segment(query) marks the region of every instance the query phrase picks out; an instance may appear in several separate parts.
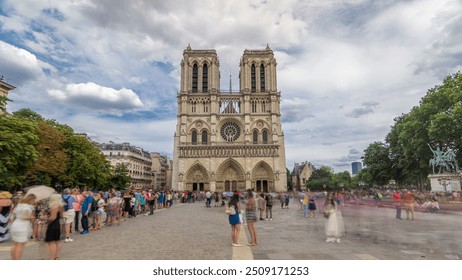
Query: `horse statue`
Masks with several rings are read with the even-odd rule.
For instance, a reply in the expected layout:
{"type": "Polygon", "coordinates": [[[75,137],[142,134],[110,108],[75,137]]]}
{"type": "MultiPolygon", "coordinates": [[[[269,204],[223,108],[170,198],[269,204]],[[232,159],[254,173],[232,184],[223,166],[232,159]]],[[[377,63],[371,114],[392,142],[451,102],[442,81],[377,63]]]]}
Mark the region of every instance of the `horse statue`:
{"type": "Polygon", "coordinates": [[[438,146],[434,151],[432,148],[429,144],[428,145],[434,156],[433,158],[429,160],[429,164],[432,168],[433,172],[434,175],[435,173],[435,167],[438,167],[438,173],[447,172],[459,172],[459,167],[456,158],[456,156],[453,150],[449,149],[445,152],[443,152],[438,146]]]}

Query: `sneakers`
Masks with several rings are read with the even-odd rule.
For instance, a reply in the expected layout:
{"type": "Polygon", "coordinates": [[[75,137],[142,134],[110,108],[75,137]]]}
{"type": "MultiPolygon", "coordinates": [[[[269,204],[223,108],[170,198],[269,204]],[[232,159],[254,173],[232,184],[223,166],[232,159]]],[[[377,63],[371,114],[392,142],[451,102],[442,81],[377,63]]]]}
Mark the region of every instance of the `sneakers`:
{"type": "Polygon", "coordinates": [[[73,242],[73,239],[69,238],[67,238],[63,241],[66,243],[73,242]]]}
{"type": "Polygon", "coordinates": [[[87,234],[90,232],[87,230],[85,230],[79,233],[83,235],[83,234],[87,234]]]}
{"type": "Polygon", "coordinates": [[[268,219],[271,221],[272,221],[272,218],[268,219]]]}
{"type": "Polygon", "coordinates": [[[334,238],[328,237],[326,240],[326,242],[334,242],[337,240],[334,238]]]}
{"type": "Polygon", "coordinates": [[[232,246],[235,247],[241,247],[244,246],[238,243],[233,243],[232,246]]]}
{"type": "Polygon", "coordinates": [[[337,238],[336,241],[338,243],[340,243],[340,238],[337,238]]]}

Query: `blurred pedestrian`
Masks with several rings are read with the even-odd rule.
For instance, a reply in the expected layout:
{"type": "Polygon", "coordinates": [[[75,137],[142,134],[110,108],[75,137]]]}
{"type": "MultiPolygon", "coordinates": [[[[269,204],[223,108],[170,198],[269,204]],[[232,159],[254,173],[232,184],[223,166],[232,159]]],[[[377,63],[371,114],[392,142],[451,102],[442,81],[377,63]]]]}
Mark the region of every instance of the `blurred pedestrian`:
{"type": "Polygon", "coordinates": [[[405,210],[406,212],[406,220],[414,220],[414,193],[413,193],[409,190],[407,190],[404,195],[403,197],[405,210]]]}
{"type": "Polygon", "coordinates": [[[0,192],[0,242],[6,241],[9,240],[9,231],[13,209],[13,207],[12,194],[6,191],[2,191],[4,192],[0,192]]]}
{"type": "Polygon", "coordinates": [[[259,218],[260,220],[264,220],[263,216],[264,210],[265,212],[266,204],[265,197],[264,193],[260,193],[259,198],[258,196],[257,202],[259,213],[259,218]]]}
{"type": "Polygon", "coordinates": [[[401,203],[402,203],[401,199],[401,195],[396,189],[393,193],[394,204],[396,209],[396,219],[398,219],[402,220],[401,215],[401,203]]]}
{"type": "Polygon", "coordinates": [[[36,202],[36,196],[33,194],[29,194],[19,200],[16,206],[13,211],[13,221],[10,228],[11,238],[14,243],[11,248],[11,256],[12,260],[21,260],[23,251],[25,245],[32,233],[32,228],[31,224],[35,219],[35,209],[34,205],[36,202]]]}
{"type": "Polygon", "coordinates": [[[327,218],[325,225],[326,242],[336,242],[340,243],[340,238],[345,234],[345,230],[342,216],[338,204],[335,200],[334,194],[331,191],[327,196],[324,205],[324,211],[327,218]]]}
{"type": "Polygon", "coordinates": [[[63,202],[60,194],[53,194],[49,199],[48,203],[49,209],[49,215],[47,221],[48,223],[45,237],[45,241],[48,245],[49,249],[49,260],[59,260],[61,252],[61,220],[64,214],[64,202],[63,202]]]}
{"type": "Polygon", "coordinates": [[[269,193],[268,192],[265,196],[266,205],[265,212],[266,220],[268,220],[272,221],[272,214],[273,200],[273,196],[269,193]]]}

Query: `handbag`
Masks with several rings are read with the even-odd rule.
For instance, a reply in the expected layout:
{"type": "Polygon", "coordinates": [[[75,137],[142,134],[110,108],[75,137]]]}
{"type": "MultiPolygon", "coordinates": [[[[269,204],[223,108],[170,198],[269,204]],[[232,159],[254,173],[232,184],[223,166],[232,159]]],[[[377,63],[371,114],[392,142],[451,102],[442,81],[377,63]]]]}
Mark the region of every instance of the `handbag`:
{"type": "Polygon", "coordinates": [[[236,213],[236,212],[234,207],[226,206],[225,211],[226,214],[229,215],[235,215],[236,213]]]}
{"type": "Polygon", "coordinates": [[[330,207],[328,206],[327,205],[323,212],[323,214],[325,218],[329,218],[329,216],[333,213],[333,209],[331,205],[330,207]]]}

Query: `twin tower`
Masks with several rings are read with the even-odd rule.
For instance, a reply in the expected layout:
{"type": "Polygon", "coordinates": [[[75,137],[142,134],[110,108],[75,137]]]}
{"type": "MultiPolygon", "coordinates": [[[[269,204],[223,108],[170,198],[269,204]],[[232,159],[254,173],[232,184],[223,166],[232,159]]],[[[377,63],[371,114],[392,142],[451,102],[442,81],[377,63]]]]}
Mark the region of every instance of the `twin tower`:
{"type": "Polygon", "coordinates": [[[220,70],[219,60],[215,50],[194,50],[189,46],[184,50],[181,65],[181,74],[180,91],[177,95],[178,108],[176,129],[174,137],[173,171],[172,186],[174,190],[205,191],[242,191],[252,189],[258,192],[274,192],[285,191],[287,186],[287,178],[285,156],[284,137],[281,126],[280,101],[281,94],[277,89],[276,62],[273,51],[268,47],[262,50],[245,50],[240,62],[240,88],[238,92],[220,91],[220,70]]]}

